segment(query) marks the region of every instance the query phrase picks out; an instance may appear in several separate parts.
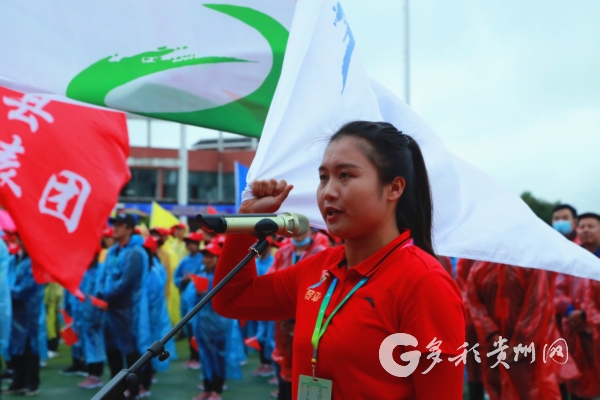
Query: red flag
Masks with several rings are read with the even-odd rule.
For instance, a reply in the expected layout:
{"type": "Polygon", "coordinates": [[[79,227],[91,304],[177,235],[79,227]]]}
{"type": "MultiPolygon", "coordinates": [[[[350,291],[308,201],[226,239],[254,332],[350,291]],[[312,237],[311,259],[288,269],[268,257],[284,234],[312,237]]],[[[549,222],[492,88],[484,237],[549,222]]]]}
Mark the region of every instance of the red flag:
{"type": "Polygon", "coordinates": [[[244,344],[249,347],[259,351],[261,350],[261,346],[256,336],[252,337],[251,337],[244,339],[244,344]]]}
{"type": "Polygon", "coordinates": [[[191,340],[190,338],[190,345],[195,351],[199,351],[199,349],[197,341],[195,336],[192,336],[191,340]]]}
{"type": "Polygon", "coordinates": [[[209,281],[207,278],[192,274],[190,274],[190,277],[192,281],[196,288],[197,293],[198,292],[204,292],[208,290],[209,285],[209,281]]]}
{"type": "Polygon", "coordinates": [[[208,205],[207,210],[207,214],[211,214],[214,215],[218,214],[217,210],[211,205],[208,205]]]}
{"type": "Polygon", "coordinates": [[[48,97],[21,93],[0,87],[0,201],[14,219],[22,241],[32,260],[34,277],[39,284],[54,280],[75,294],[83,275],[92,260],[108,217],[117,200],[119,191],[130,177],[127,161],[129,149],[125,114],[52,100],[48,97]]]}
{"type": "Polygon", "coordinates": [[[71,316],[63,309],[60,310],[60,311],[64,321],[65,325],[71,325],[73,321],[71,316]]]}
{"type": "Polygon", "coordinates": [[[76,343],[77,343],[78,339],[78,335],[76,334],[72,328],[72,323],[71,323],[61,328],[60,333],[60,335],[63,340],[67,346],[71,346],[76,343]]]}
{"type": "Polygon", "coordinates": [[[92,305],[104,310],[108,309],[108,303],[105,301],[97,298],[88,294],[87,296],[90,298],[92,305]]]}

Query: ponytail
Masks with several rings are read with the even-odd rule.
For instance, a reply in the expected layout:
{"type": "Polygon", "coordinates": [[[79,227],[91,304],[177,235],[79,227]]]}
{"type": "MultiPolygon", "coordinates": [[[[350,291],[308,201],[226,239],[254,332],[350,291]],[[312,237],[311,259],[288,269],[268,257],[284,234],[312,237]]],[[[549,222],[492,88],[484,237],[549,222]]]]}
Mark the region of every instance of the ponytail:
{"type": "Polygon", "coordinates": [[[414,199],[410,205],[401,204],[402,196],[396,209],[396,220],[398,225],[400,220],[407,221],[407,228],[410,229],[415,243],[419,247],[431,255],[435,255],[432,243],[432,222],[433,206],[428,175],[424,159],[419,146],[415,140],[411,136],[406,135],[409,139],[408,148],[411,153],[414,174],[412,192],[412,196],[414,199]]]}
{"type": "Polygon", "coordinates": [[[415,244],[427,253],[434,255],[431,235],[432,225],[433,205],[426,166],[420,148],[413,138],[399,131],[391,124],[382,122],[354,121],[343,126],[331,137],[330,143],[347,136],[363,139],[370,145],[365,150],[365,155],[377,169],[381,184],[389,184],[397,177],[403,177],[406,183],[405,189],[396,206],[396,223],[399,230],[403,231],[409,229],[415,244]]]}

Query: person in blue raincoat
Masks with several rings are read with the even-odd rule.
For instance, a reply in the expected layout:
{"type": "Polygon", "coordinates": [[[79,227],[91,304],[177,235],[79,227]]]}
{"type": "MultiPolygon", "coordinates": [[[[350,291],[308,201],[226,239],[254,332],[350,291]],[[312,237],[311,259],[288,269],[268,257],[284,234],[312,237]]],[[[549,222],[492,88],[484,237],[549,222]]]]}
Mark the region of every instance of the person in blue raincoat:
{"type": "MultiPolygon", "coordinates": [[[[192,232],[184,240],[188,251],[188,255],[182,259],[175,271],[173,280],[175,285],[179,290],[182,296],[186,289],[190,283],[190,274],[197,274],[203,269],[203,256],[200,250],[200,245],[203,239],[203,234],[192,232]]],[[[188,340],[190,351],[190,360],[181,365],[183,368],[196,370],[200,368],[199,355],[197,351],[192,347],[191,343],[192,333],[191,327],[188,323],[183,330],[188,340]]],[[[190,309],[187,302],[182,300],[180,303],[180,309],[182,318],[190,309]]]]}
{"type": "Polygon", "coordinates": [[[40,314],[43,306],[44,286],[36,283],[33,276],[31,260],[18,236],[17,241],[23,252],[17,256],[14,273],[10,287],[12,306],[12,312],[10,342],[10,349],[11,363],[14,369],[14,376],[13,381],[6,392],[11,393],[18,393],[26,395],[33,395],[39,392],[40,376],[39,331],[40,314]]]}
{"type": "MultiPolygon", "coordinates": [[[[0,356],[5,359],[8,348],[10,333],[12,309],[9,276],[9,271],[11,259],[6,243],[0,239],[0,322],[0,356]]],[[[2,368],[0,363],[0,374],[2,368]]]]}
{"type": "MultiPolygon", "coordinates": [[[[150,325],[150,336],[151,342],[157,341],[167,334],[172,327],[165,297],[164,292],[167,281],[167,271],[156,255],[158,247],[158,239],[151,236],[145,239],[144,246],[151,261],[149,267],[146,289],[148,294],[149,317],[152,322],[150,325]]],[[[172,339],[165,345],[165,349],[170,353],[170,358],[162,362],[157,358],[153,358],[149,367],[143,375],[141,380],[141,384],[145,390],[149,390],[153,375],[157,372],[164,372],[169,368],[170,364],[169,360],[177,359],[174,339],[172,339]]]]}
{"type": "MultiPolygon", "coordinates": [[[[202,365],[202,374],[204,389],[194,400],[220,400],[225,378],[241,379],[241,370],[238,356],[235,349],[237,343],[233,340],[241,341],[241,335],[235,321],[221,316],[214,311],[211,301],[204,306],[192,320],[193,331],[197,341],[202,365]]],[[[208,279],[209,283],[208,290],[212,290],[215,267],[221,252],[221,247],[214,243],[209,243],[203,251],[204,269],[199,275],[208,279]]],[[[192,307],[200,301],[207,292],[199,292],[194,285],[190,284],[184,293],[183,298],[192,307]]]]}
{"type": "Polygon", "coordinates": [[[85,389],[95,389],[103,386],[102,378],[106,355],[104,341],[103,327],[104,309],[94,305],[89,297],[97,292],[97,286],[99,270],[99,250],[95,255],[93,260],[86,271],[80,284],[79,290],[86,296],[85,302],[78,302],[74,310],[73,316],[74,330],[78,335],[80,345],[85,361],[87,371],[89,375],[86,379],[78,384],[78,387],[85,389]]]}
{"type": "MultiPolygon", "coordinates": [[[[144,240],[140,235],[134,234],[135,220],[132,215],[120,213],[109,221],[113,224],[113,234],[116,244],[108,250],[107,256],[99,277],[97,298],[108,302],[104,330],[107,362],[113,378],[123,367],[123,359],[130,368],[151,344],[149,337],[149,327],[147,297],[145,286],[149,262],[148,257],[142,246],[144,240]]],[[[132,388],[130,394],[133,398],[138,395],[138,388],[132,388]]]]}
{"type": "MultiPolygon", "coordinates": [[[[272,364],[271,354],[274,349],[274,321],[256,321],[257,326],[256,337],[260,345],[259,358],[260,356],[260,366],[250,374],[254,376],[260,376],[264,377],[274,375],[275,371],[272,364]]],[[[273,247],[278,248],[279,243],[268,236],[269,246],[255,261],[258,276],[265,275],[274,263],[273,247]]]]}
{"type": "MultiPolygon", "coordinates": [[[[83,351],[80,340],[71,346],[71,354],[72,362],[70,366],[60,371],[59,374],[63,376],[82,376],[87,377],[88,373],[86,369],[83,351]]],[[[65,291],[63,299],[63,310],[71,319],[76,312],[75,310],[79,307],[79,301],[72,293],[65,291]]],[[[63,323],[67,324],[64,320],[63,323]]]]}

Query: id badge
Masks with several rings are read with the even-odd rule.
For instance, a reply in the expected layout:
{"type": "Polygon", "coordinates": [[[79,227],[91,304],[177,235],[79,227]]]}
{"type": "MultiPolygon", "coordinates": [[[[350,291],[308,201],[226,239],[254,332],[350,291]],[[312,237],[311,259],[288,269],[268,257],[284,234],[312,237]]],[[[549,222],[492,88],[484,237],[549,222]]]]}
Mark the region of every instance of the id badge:
{"type": "Polygon", "coordinates": [[[298,400],[331,400],[332,396],[332,381],[326,379],[314,378],[310,376],[300,375],[299,379],[298,400]]]}

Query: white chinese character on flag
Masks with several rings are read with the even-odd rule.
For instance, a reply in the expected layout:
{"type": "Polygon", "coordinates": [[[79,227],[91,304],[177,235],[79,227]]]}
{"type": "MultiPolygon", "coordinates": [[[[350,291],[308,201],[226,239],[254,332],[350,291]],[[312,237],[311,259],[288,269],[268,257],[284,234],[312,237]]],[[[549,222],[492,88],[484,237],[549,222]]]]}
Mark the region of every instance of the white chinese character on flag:
{"type": "Polygon", "coordinates": [[[91,192],[91,187],[87,180],[81,176],[73,172],[64,170],[57,175],[55,174],[51,176],[44,190],[39,202],[39,209],[41,213],[50,215],[60,219],[64,222],[68,232],[71,233],[77,229],[79,222],[85,203],[91,192]]]}
{"type": "Polygon", "coordinates": [[[16,135],[13,135],[13,141],[11,144],[0,141],[0,186],[8,185],[11,190],[16,197],[20,198],[22,194],[21,188],[12,180],[17,174],[16,169],[20,167],[17,154],[24,154],[24,149],[22,145],[22,141],[20,137],[16,135]]]}
{"type": "Polygon", "coordinates": [[[26,94],[19,100],[4,96],[3,99],[4,104],[10,107],[16,107],[16,109],[8,112],[8,120],[18,120],[26,123],[29,125],[31,132],[37,132],[39,125],[36,115],[44,119],[46,122],[51,123],[54,121],[52,115],[42,108],[52,100],[43,97],[30,94],[26,94]]]}

